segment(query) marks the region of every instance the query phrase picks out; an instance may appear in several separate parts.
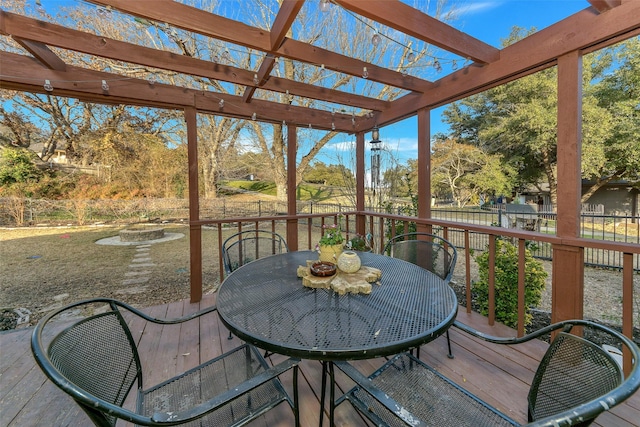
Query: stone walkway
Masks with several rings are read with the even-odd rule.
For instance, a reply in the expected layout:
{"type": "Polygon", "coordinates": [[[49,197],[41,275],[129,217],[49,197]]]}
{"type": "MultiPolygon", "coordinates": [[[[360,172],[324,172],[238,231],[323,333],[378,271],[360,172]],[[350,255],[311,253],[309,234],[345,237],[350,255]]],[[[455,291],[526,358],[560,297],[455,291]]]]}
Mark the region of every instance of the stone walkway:
{"type": "Polygon", "coordinates": [[[129,265],[125,277],[122,282],[123,288],[114,292],[117,294],[135,294],[147,291],[148,286],[145,284],[150,280],[151,270],[157,266],[153,261],[151,257],[151,248],[154,243],[160,243],[185,237],[183,233],[165,233],[163,237],[158,239],[142,241],[121,241],[120,236],[115,236],[97,241],[96,244],[105,245],[127,246],[136,245],[136,252],[132,261],[129,265]]]}
{"type": "Polygon", "coordinates": [[[147,286],[134,286],[137,285],[143,285],[149,281],[151,272],[150,270],[156,266],[152,261],[150,252],[151,244],[141,244],[136,247],[136,253],[129,267],[129,271],[125,273],[125,278],[122,282],[123,285],[129,286],[129,288],[117,291],[117,293],[137,293],[146,290],[147,286]]]}

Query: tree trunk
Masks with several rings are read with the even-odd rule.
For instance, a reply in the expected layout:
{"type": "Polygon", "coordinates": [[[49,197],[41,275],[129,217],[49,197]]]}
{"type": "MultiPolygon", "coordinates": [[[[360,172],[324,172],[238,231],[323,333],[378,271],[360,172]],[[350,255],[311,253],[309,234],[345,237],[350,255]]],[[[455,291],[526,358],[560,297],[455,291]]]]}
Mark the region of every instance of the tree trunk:
{"type": "Polygon", "coordinates": [[[557,205],[557,180],[555,174],[554,168],[547,151],[543,151],[543,166],[545,174],[549,185],[550,199],[552,205],[555,206],[557,205]]]}
{"type": "Polygon", "coordinates": [[[217,198],[216,176],[218,171],[218,165],[216,153],[212,151],[207,155],[203,164],[204,197],[208,199],[213,199],[217,198]]]}
{"type": "Polygon", "coordinates": [[[212,199],[217,198],[217,183],[220,177],[223,165],[219,161],[223,156],[222,151],[225,146],[232,147],[244,125],[243,123],[233,119],[225,118],[218,120],[211,118],[204,117],[200,126],[200,131],[199,138],[202,156],[201,165],[202,165],[204,197],[212,199]]]}
{"type": "Polygon", "coordinates": [[[274,125],[272,149],[272,156],[270,157],[272,162],[271,166],[274,171],[274,180],[276,187],[276,196],[279,201],[287,201],[287,176],[285,152],[287,149],[287,144],[284,140],[284,133],[282,125],[274,125]]]}
{"type": "Polygon", "coordinates": [[[614,175],[604,178],[598,178],[594,184],[581,196],[581,203],[586,203],[595,193],[598,190],[608,183],[614,180],[619,178],[619,174],[614,174],[614,175]]]}

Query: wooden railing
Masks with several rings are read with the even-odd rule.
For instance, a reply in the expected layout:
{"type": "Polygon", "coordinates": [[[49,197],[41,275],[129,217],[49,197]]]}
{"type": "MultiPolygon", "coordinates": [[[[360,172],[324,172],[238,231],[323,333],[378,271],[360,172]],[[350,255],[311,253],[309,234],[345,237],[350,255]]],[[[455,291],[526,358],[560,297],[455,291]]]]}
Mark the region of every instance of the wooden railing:
{"type": "MultiPolygon", "coordinates": [[[[372,234],[374,241],[374,251],[380,253],[387,240],[395,234],[396,226],[402,224],[407,231],[412,222],[418,231],[436,232],[454,243],[465,260],[466,311],[471,312],[471,254],[469,250],[470,237],[486,239],[486,246],[489,251],[489,307],[487,319],[489,324],[495,323],[495,279],[494,275],[495,245],[496,238],[511,238],[518,246],[518,334],[523,336],[525,312],[525,242],[531,241],[559,246],[587,249],[592,248],[619,252],[623,254],[622,284],[611,283],[611,286],[622,286],[622,330],[625,335],[633,337],[634,318],[633,295],[634,260],[637,265],[640,249],[640,245],[579,238],[560,238],[556,236],[527,231],[439,220],[425,219],[365,211],[361,212],[353,211],[339,213],[303,214],[292,216],[254,217],[217,220],[200,220],[191,225],[212,227],[217,230],[219,246],[223,241],[224,233],[230,234],[250,227],[263,228],[277,231],[286,236],[290,250],[313,250],[322,233],[322,225],[340,222],[346,237],[350,237],[356,234],[372,234]]],[[[223,279],[222,259],[219,255],[220,280],[223,279]]],[[[552,300],[552,312],[555,307],[552,300]]]]}

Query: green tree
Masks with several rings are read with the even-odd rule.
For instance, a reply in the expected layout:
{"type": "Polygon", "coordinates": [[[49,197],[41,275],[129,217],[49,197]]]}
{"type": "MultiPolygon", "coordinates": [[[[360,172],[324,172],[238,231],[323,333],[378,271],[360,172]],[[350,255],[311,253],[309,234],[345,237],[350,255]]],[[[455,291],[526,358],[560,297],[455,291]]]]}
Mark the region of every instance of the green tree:
{"type": "Polygon", "coordinates": [[[510,193],[515,173],[509,165],[502,162],[502,156],[495,154],[489,154],[478,147],[470,144],[462,144],[450,139],[437,141],[433,146],[432,163],[432,185],[436,194],[451,196],[456,202],[459,208],[471,203],[478,203],[481,194],[493,195],[510,193]]]}
{"type": "Polygon", "coordinates": [[[343,165],[327,165],[320,161],[316,161],[308,168],[304,175],[304,180],[310,183],[322,184],[332,186],[352,186],[355,181],[355,179],[352,172],[343,165]]]}
{"type": "Polygon", "coordinates": [[[410,179],[414,172],[416,161],[411,159],[405,165],[399,164],[384,171],[383,178],[384,185],[386,186],[391,197],[409,197],[412,189],[415,193],[415,189],[409,188],[409,182],[417,182],[410,179]]]}
{"type": "Polygon", "coordinates": [[[43,174],[36,165],[34,160],[35,154],[27,149],[17,148],[4,148],[0,150],[0,186],[11,186],[15,184],[22,184],[30,182],[37,182],[43,174]]]}
{"type": "MultiPolygon", "coordinates": [[[[475,145],[492,154],[502,154],[504,163],[518,171],[516,186],[537,185],[542,181],[548,182],[553,204],[557,201],[557,68],[550,68],[452,104],[445,110],[444,117],[451,129],[450,137],[459,141],[475,145]]],[[[582,197],[584,202],[599,187],[613,179],[626,179],[637,182],[639,166],[637,153],[639,149],[638,128],[638,89],[624,89],[634,84],[640,70],[638,66],[638,48],[629,48],[637,39],[617,47],[619,70],[607,77],[605,73],[611,68],[612,61],[611,50],[605,50],[583,57],[583,98],[582,102],[583,136],[583,177],[596,180],[594,187],[582,197]]],[[[522,38],[527,32],[515,27],[505,44],[510,44],[522,38]]]]}
{"type": "Polygon", "coordinates": [[[606,129],[602,144],[587,145],[583,150],[583,177],[595,182],[591,188],[583,194],[583,203],[599,188],[611,181],[623,179],[636,187],[640,186],[640,38],[636,37],[626,41],[613,49],[613,59],[618,66],[593,85],[591,92],[599,108],[606,112],[600,122],[607,120],[606,126],[599,126],[606,129]]]}

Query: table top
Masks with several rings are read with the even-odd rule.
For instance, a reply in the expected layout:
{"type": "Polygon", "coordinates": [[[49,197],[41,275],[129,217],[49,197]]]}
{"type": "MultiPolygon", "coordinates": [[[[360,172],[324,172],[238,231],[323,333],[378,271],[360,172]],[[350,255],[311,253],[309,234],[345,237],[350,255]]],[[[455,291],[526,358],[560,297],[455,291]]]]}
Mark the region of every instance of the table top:
{"type": "Polygon", "coordinates": [[[365,359],[399,353],[435,339],[447,330],[456,317],[458,305],[454,291],[444,280],[429,271],[408,262],[382,255],[370,253],[359,253],[363,265],[381,269],[380,285],[373,284],[370,295],[358,294],[339,295],[331,290],[306,288],[297,276],[297,267],[317,258],[317,252],[299,251],[265,257],[246,264],[229,275],[218,290],[217,305],[221,321],[238,337],[263,349],[285,355],[307,359],[335,360],[365,359]]]}

